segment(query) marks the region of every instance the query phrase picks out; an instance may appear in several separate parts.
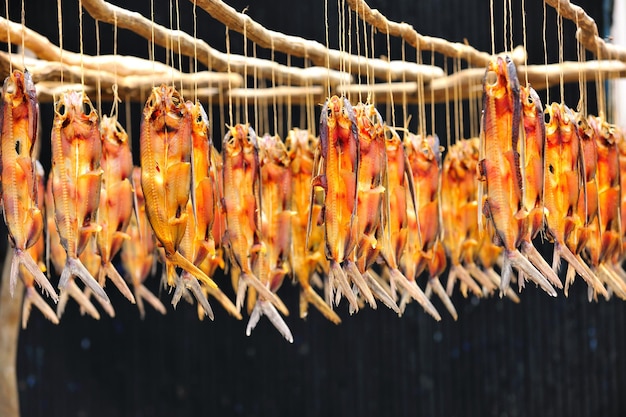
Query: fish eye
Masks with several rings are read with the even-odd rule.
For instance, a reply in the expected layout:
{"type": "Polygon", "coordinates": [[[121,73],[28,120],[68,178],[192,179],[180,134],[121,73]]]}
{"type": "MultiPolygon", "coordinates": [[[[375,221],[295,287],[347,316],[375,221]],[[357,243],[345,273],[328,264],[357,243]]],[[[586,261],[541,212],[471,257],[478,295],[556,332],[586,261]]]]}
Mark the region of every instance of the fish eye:
{"type": "Polygon", "coordinates": [[[65,105],[63,102],[59,102],[57,105],[56,109],[56,113],[63,116],[66,114],[66,110],[67,110],[65,105]]]}
{"type": "Polygon", "coordinates": [[[12,80],[8,80],[8,81],[6,84],[6,92],[9,94],[15,94],[15,93],[17,89],[16,83],[12,80]]]}
{"type": "Polygon", "coordinates": [[[84,101],[83,100],[82,109],[83,114],[88,115],[93,111],[93,108],[90,102],[86,101],[84,101]]]}
{"type": "Polygon", "coordinates": [[[180,97],[179,98],[178,94],[174,94],[171,96],[171,100],[172,102],[175,106],[179,106],[181,102],[180,97]]]}
{"type": "Polygon", "coordinates": [[[489,71],[486,75],[485,79],[485,83],[488,85],[493,87],[494,86],[497,84],[498,78],[497,73],[494,71],[489,71]]]}

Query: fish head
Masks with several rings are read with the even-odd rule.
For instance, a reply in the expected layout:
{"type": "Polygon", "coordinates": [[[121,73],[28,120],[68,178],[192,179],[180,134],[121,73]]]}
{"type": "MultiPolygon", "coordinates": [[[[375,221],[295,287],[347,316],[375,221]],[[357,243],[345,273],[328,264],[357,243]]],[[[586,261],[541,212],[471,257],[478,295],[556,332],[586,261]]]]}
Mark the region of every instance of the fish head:
{"type": "Polygon", "coordinates": [[[517,89],[519,92],[519,83],[514,64],[510,57],[507,55],[503,57],[499,56],[495,59],[489,61],[483,82],[484,93],[492,97],[499,99],[510,93],[511,90],[515,91],[517,89]]]}
{"type": "Polygon", "coordinates": [[[108,154],[113,155],[117,155],[122,147],[129,145],[128,139],[128,135],[119,122],[116,117],[110,117],[103,115],[100,122],[100,127],[103,149],[108,154]]]}
{"type": "Polygon", "coordinates": [[[289,166],[289,159],[286,146],[279,135],[274,135],[266,134],[258,139],[259,153],[259,158],[262,164],[275,163],[285,166],[289,166]]]}
{"type": "Polygon", "coordinates": [[[82,91],[68,90],[61,94],[55,105],[55,113],[57,118],[62,121],[62,126],[66,127],[71,121],[77,134],[85,133],[91,130],[98,125],[98,116],[96,111],[87,95],[82,91]]]}
{"type": "Polygon", "coordinates": [[[177,90],[173,87],[162,84],[161,86],[153,88],[144,108],[143,116],[146,121],[151,121],[154,131],[161,131],[169,128],[178,129],[182,119],[186,116],[187,112],[186,104],[177,90]]]}
{"type": "Polygon", "coordinates": [[[531,87],[524,86],[520,88],[520,93],[522,104],[522,108],[523,116],[531,120],[535,120],[541,117],[543,113],[543,107],[540,99],[536,91],[531,87]]]}

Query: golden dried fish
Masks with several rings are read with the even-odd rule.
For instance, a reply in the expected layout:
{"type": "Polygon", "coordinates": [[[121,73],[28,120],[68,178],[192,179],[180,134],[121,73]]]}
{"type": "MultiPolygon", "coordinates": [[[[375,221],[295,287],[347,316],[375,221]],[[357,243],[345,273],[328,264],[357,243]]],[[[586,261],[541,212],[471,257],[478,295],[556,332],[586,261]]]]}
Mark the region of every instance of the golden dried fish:
{"type": "MultiPolygon", "coordinates": [[[[281,285],[285,276],[290,272],[288,261],[291,244],[291,221],[293,213],[291,211],[292,183],[287,150],[279,136],[272,136],[267,134],[258,139],[260,174],[262,186],[261,203],[261,236],[260,249],[252,254],[252,270],[262,283],[275,293],[281,285]]],[[[276,328],[289,342],[293,342],[293,337],[288,327],[282,318],[269,302],[260,297],[251,297],[249,292],[249,300],[254,302],[246,332],[249,336],[262,315],[266,315],[270,321],[276,328]]]]}
{"type": "Polygon", "coordinates": [[[128,136],[115,117],[102,116],[100,124],[102,149],[101,167],[103,171],[100,199],[97,221],[101,228],[96,237],[97,248],[101,259],[101,266],[99,274],[99,284],[104,285],[105,277],[109,277],[124,296],[134,304],[135,298],[126,283],[112,263],[113,259],[120,250],[123,242],[130,238],[126,232],[133,210],[133,191],[131,181],[133,162],[128,136]]]}
{"type": "MultiPolygon", "coordinates": [[[[359,162],[357,185],[357,244],[354,256],[358,270],[352,271],[351,263],[347,263],[348,274],[359,291],[372,307],[375,307],[374,296],[399,315],[400,311],[391,295],[378,282],[371,274],[369,270],[381,253],[381,249],[387,245],[384,233],[384,228],[389,218],[389,208],[387,190],[387,177],[388,173],[384,126],[381,115],[372,104],[358,103],[353,109],[357,126],[359,144],[358,149],[359,154],[358,158],[359,162]]],[[[390,274],[393,284],[401,286],[423,302],[426,298],[416,285],[412,285],[397,268],[390,268],[390,274]]]]}
{"type": "Polygon", "coordinates": [[[427,267],[429,274],[429,286],[439,297],[455,320],[457,319],[457,312],[439,280],[439,276],[443,273],[446,267],[446,258],[444,249],[441,242],[443,229],[442,221],[441,202],[442,159],[439,138],[435,135],[423,136],[409,133],[405,136],[404,145],[411,170],[414,180],[417,221],[411,222],[412,226],[420,230],[410,230],[409,237],[409,245],[405,255],[407,267],[413,275],[409,275],[410,279],[415,280],[427,267]]]}
{"type": "MultiPolygon", "coordinates": [[[[192,135],[192,121],[187,106],[178,92],[172,87],[163,85],[154,88],[144,108],[140,137],[141,183],[145,199],[146,213],[155,235],[163,248],[166,259],[173,264],[183,269],[211,288],[217,289],[217,284],[188,259],[179,252],[180,244],[186,229],[188,219],[187,204],[192,185],[192,135]]],[[[228,312],[236,317],[241,317],[237,311],[232,309],[228,312]]],[[[171,286],[175,284],[170,274],[167,282],[171,286]]]]}
{"type": "MultiPolygon", "coordinates": [[[[525,216],[522,226],[522,236],[519,249],[543,275],[557,288],[564,288],[558,276],[535,247],[532,241],[544,227],[544,212],[543,196],[545,161],[545,138],[546,134],[543,108],[540,98],[534,89],[530,87],[520,87],[520,95],[522,110],[523,142],[523,156],[522,160],[524,164],[523,175],[523,198],[522,203],[525,216]]],[[[521,277],[518,281],[521,287],[525,281],[521,277]]]]}
{"type": "MultiPolygon", "coordinates": [[[[194,104],[187,102],[187,107],[192,120],[192,160],[193,182],[192,189],[193,201],[188,201],[186,206],[187,216],[187,223],[184,235],[180,243],[180,251],[182,255],[193,262],[199,268],[206,258],[215,258],[215,242],[212,235],[212,230],[217,201],[216,183],[210,174],[212,145],[208,129],[208,119],[202,106],[198,101],[194,104]]],[[[207,294],[213,295],[228,311],[237,311],[236,307],[220,289],[207,286],[203,290],[197,280],[187,271],[183,271],[177,281],[176,290],[172,299],[172,303],[175,307],[182,296],[184,290],[190,290],[198,301],[199,306],[211,320],[214,316],[207,299],[207,294]]]]}
{"type": "Polygon", "coordinates": [[[322,266],[320,265],[326,260],[322,252],[323,242],[323,229],[317,226],[317,220],[320,215],[322,207],[314,199],[314,204],[310,206],[309,201],[312,190],[311,180],[313,176],[314,150],[318,146],[317,139],[306,130],[292,129],[286,139],[286,146],[289,154],[291,175],[292,182],[291,187],[292,191],[291,208],[293,212],[291,235],[292,241],[290,257],[291,269],[300,286],[300,317],[305,318],[308,313],[308,304],[312,304],[328,319],[337,325],[341,322],[340,318],[322,298],[315,291],[311,285],[311,279],[322,266]],[[311,217],[315,220],[307,246],[307,225],[309,214],[309,210],[313,210],[311,217]]]}
{"type": "MultiPolygon", "coordinates": [[[[71,283],[75,275],[99,297],[105,302],[109,302],[108,296],[78,258],[89,242],[100,229],[95,220],[99,206],[102,172],[100,165],[102,148],[98,122],[98,117],[89,99],[83,92],[70,90],[63,93],[55,104],[55,117],[52,132],[52,190],[56,223],[61,242],[66,252],[67,257],[59,282],[60,289],[75,288],[71,283]]],[[[90,306],[79,301],[86,309],[90,306]]]]}
{"type": "Polygon", "coordinates": [[[483,84],[483,114],[481,126],[481,160],[479,164],[480,173],[486,190],[483,211],[494,227],[494,237],[504,249],[501,287],[502,293],[508,288],[512,273],[512,266],[522,272],[523,276],[535,282],[551,296],[556,296],[556,292],[549,282],[518,250],[522,235],[520,220],[524,218],[522,203],[523,178],[520,161],[519,146],[521,111],[520,89],[514,64],[507,55],[505,58],[499,57],[489,62],[483,84]]]}
{"type": "Polygon", "coordinates": [[[37,122],[39,110],[34,84],[28,72],[13,71],[4,81],[0,103],[0,196],[4,220],[8,230],[9,240],[14,252],[12,259],[10,274],[10,292],[13,293],[19,273],[20,265],[23,265],[42,288],[56,302],[58,297],[52,286],[35,261],[27,250],[37,242],[43,230],[43,215],[37,199],[37,186],[34,152],[37,133],[37,122]]]}
{"type": "MultiPolygon", "coordinates": [[[[25,292],[22,309],[22,328],[26,329],[32,306],[34,306],[49,320],[55,324],[59,323],[58,318],[54,311],[39,294],[35,287],[35,278],[31,272],[24,265],[20,264],[19,269],[20,276],[25,286],[25,292]]],[[[44,261],[45,241],[43,234],[40,234],[36,242],[27,249],[31,257],[37,264],[41,272],[46,272],[46,266],[44,261]]],[[[35,160],[35,165],[37,206],[42,208],[45,206],[44,202],[45,196],[44,175],[44,171],[39,161],[35,160]]]]}
{"type": "Polygon", "coordinates": [[[129,280],[133,288],[136,303],[142,320],[145,316],[144,300],[161,314],[166,314],[166,309],[162,302],[143,284],[150,275],[156,262],[155,249],[155,239],[146,214],[145,201],[141,186],[141,167],[134,167],[131,178],[135,197],[135,215],[131,217],[129,224],[126,230],[129,238],[123,241],[121,252],[121,260],[129,280]]]}
{"type": "MultiPolygon", "coordinates": [[[[288,310],[281,300],[253,273],[251,261],[253,252],[261,250],[261,242],[260,238],[261,228],[261,183],[257,139],[254,130],[247,125],[238,124],[230,128],[223,141],[222,148],[223,165],[222,196],[227,228],[224,237],[224,242],[228,247],[231,258],[240,272],[237,285],[237,310],[241,308],[244,300],[247,287],[251,286],[258,292],[258,296],[268,301],[282,313],[288,316],[288,310]]],[[[265,303],[269,310],[274,308],[265,303]]]]}
{"type": "Polygon", "coordinates": [[[558,271],[561,258],[565,259],[588,284],[594,291],[606,296],[607,292],[600,281],[584,262],[567,247],[566,242],[576,225],[581,223],[577,213],[579,194],[579,189],[587,184],[582,181],[580,169],[580,144],[574,114],[566,106],[553,103],[546,110],[549,116],[549,120],[546,124],[546,146],[545,151],[546,165],[544,187],[544,203],[546,210],[546,224],[547,236],[554,241],[553,270],[558,271]]]}

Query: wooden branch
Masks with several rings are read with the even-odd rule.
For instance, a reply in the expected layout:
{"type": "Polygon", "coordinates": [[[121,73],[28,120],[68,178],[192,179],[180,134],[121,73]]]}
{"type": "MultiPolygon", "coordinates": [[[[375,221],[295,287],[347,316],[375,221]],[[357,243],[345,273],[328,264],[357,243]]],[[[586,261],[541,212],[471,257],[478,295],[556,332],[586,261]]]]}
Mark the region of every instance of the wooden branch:
{"type": "Polygon", "coordinates": [[[16,368],[20,323],[21,309],[24,290],[20,280],[16,286],[14,297],[11,297],[9,289],[9,280],[11,260],[13,255],[13,249],[7,245],[7,254],[5,258],[0,281],[0,415],[8,417],[19,417],[19,394],[17,382],[17,373],[16,368]]]}
{"type": "MultiPolygon", "coordinates": [[[[270,80],[274,77],[277,81],[284,82],[288,80],[294,85],[308,85],[311,81],[308,77],[308,73],[299,68],[289,67],[267,60],[223,53],[212,48],[205,41],[195,38],[183,31],[169,29],[153,22],[142,15],[108,3],[103,0],[82,0],[83,6],[94,19],[111,24],[117,24],[118,27],[130,30],[150,41],[154,37],[154,42],[163,47],[173,49],[178,53],[195,58],[213,70],[222,71],[232,71],[241,74],[247,71],[248,75],[252,75],[256,69],[257,77],[270,80]]],[[[328,81],[331,85],[344,82],[349,75],[330,70],[325,70],[324,84],[328,81]]]]}
{"type": "Polygon", "coordinates": [[[420,35],[410,24],[390,21],[381,13],[376,9],[371,9],[365,0],[347,0],[349,7],[357,13],[359,17],[382,32],[395,36],[400,37],[412,46],[421,51],[427,50],[437,52],[452,58],[460,58],[465,60],[472,65],[485,67],[491,58],[491,54],[477,50],[469,45],[455,42],[450,42],[444,39],[420,35]]]}
{"type": "Polygon", "coordinates": [[[306,96],[320,96],[324,95],[324,88],[320,86],[300,87],[292,86],[277,86],[279,87],[259,88],[240,88],[230,90],[229,95],[234,98],[247,98],[252,99],[256,98],[263,101],[271,101],[275,99],[282,101],[288,98],[306,98],[306,96]]]}
{"type": "Polygon", "coordinates": [[[230,6],[220,0],[189,0],[195,3],[217,20],[221,22],[229,28],[243,34],[252,41],[263,47],[278,51],[295,56],[308,58],[316,65],[337,69],[346,68],[351,68],[352,75],[360,72],[364,74],[369,73],[373,74],[376,78],[397,80],[405,77],[413,80],[419,75],[423,76],[425,82],[444,75],[443,70],[437,67],[406,62],[398,61],[391,62],[380,59],[362,57],[327,48],[319,42],[285,34],[267,29],[244,13],[240,13],[230,6]]]}
{"type": "Polygon", "coordinates": [[[593,18],[586,13],[583,8],[572,3],[568,0],[544,0],[546,4],[550,5],[563,17],[574,22],[578,28],[576,36],[579,41],[586,49],[595,54],[598,59],[608,59],[626,62],[626,48],[606,43],[598,34],[597,26],[593,18]]]}

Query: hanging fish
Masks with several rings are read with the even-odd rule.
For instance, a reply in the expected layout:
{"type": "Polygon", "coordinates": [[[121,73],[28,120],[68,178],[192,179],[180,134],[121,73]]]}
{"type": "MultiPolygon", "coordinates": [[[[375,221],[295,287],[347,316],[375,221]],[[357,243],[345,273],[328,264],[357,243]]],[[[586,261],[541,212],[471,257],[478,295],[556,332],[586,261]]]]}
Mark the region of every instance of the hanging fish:
{"type": "Polygon", "coordinates": [[[292,241],[290,257],[291,270],[300,285],[300,317],[305,318],[308,313],[308,305],[311,304],[316,308],[329,320],[336,324],[340,323],[341,319],[323,299],[316,293],[311,284],[311,280],[316,276],[320,270],[324,271],[328,269],[323,266],[326,261],[322,250],[323,246],[324,234],[323,228],[317,226],[322,207],[315,198],[310,206],[310,198],[312,190],[311,180],[313,176],[314,150],[318,145],[318,140],[306,130],[291,129],[286,139],[286,146],[290,160],[289,166],[291,171],[292,189],[291,209],[293,213],[291,224],[291,236],[292,241]],[[314,219],[307,246],[307,224],[310,210],[312,210],[311,217],[314,219]]]}
{"type": "MultiPolygon", "coordinates": [[[[237,293],[236,307],[239,311],[243,303],[248,285],[254,287],[259,297],[271,303],[263,303],[265,315],[276,314],[275,306],[283,315],[288,315],[288,310],[282,301],[269,288],[269,283],[262,283],[252,270],[252,260],[253,252],[262,250],[261,239],[261,184],[257,138],[253,129],[247,125],[237,124],[229,129],[224,138],[222,146],[223,168],[222,197],[226,220],[226,231],[224,237],[224,242],[235,265],[239,270],[236,283],[237,293]]],[[[280,332],[285,335],[285,331],[280,332]]]]}
{"type": "MultiPolygon", "coordinates": [[[[252,269],[259,280],[275,293],[281,285],[285,277],[290,271],[288,260],[291,244],[291,220],[293,215],[291,210],[292,186],[291,174],[287,149],[279,136],[266,134],[258,139],[260,174],[262,186],[261,201],[261,230],[260,249],[254,252],[252,258],[252,269]]],[[[272,308],[270,303],[261,297],[255,297],[249,292],[249,300],[252,308],[246,332],[249,336],[262,315],[266,315],[271,322],[288,341],[293,342],[293,337],[288,327],[280,315],[272,308]]]]}
{"type": "MultiPolygon", "coordinates": [[[[54,311],[39,294],[35,288],[35,278],[28,268],[20,263],[19,270],[20,276],[25,286],[25,292],[22,309],[22,328],[26,328],[32,307],[35,306],[48,320],[57,325],[60,321],[54,311]]],[[[46,272],[47,269],[44,261],[45,243],[44,235],[41,233],[36,242],[31,246],[27,250],[31,257],[37,264],[41,272],[46,272]]],[[[44,169],[37,159],[35,165],[37,206],[41,208],[45,207],[44,200],[45,200],[44,169]]]]}
{"type": "MultiPolygon", "coordinates": [[[[358,239],[357,205],[358,201],[357,185],[360,160],[358,130],[354,112],[348,100],[344,97],[333,96],[327,100],[321,112],[320,121],[320,140],[314,164],[313,188],[311,192],[311,206],[314,198],[316,187],[324,189],[324,199],[322,217],[325,233],[325,254],[330,263],[328,278],[328,302],[332,304],[342,295],[347,298],[352,311],[358,311],[359,307],[357,298],[351,287],[348,278],[360,289],[366,290],[367,285],[353,261],[354,252],[358,239]]],[[[311,207],[309,216],[307,237],[310,233],[313,211],[311,207]]]]}
{"type": "Polygon", "coordinates": [[[21,264],[27,269],[35,280],[54,301],[58,301],[58,297],[52,286],[27,249],[35,245],[42,233],[44,220],[41,209],[38,205],[36,166],[36,159],[33,154],[37,137],[37,122],[39,110],[34,84],[29,73],[16,70],[6,78],[3,85],[0,103],[0,196],[3,214],[13,252],[10,274],[10,291],[13,295],[21,264]]]}
{"type": "MultiPolygon", "coordinates": [[[[188,108],[179,93],[174,88],[163,85],[154,88],[144,107],[140,138],[141,176],[141,183],[145,199],[146,213],[155,235],[162,247],[164,255],[170,264],[167,270],[172,270],[174,265],[180,267],[211,288],[217,289],[217,284],[188,259],[179,252],[180,244],[185,232],[188,220],[187,204],[192,187],[192,120],[188,108]]],[[[173,287],[175,274],[168,274],[168,284],[173,287]]],[[[236,310],[229,310],[230,315],[241,317],[236,310]]]]}
{"type": "Polygon", "coordinates": [[[141,167],[133,167],[131,179],[134,193],[135,215],[131,217],[129,224],[126,231],[129,237],[122,242],[121,259],[128,280],[132,286],[136,302],[142,320],[145,316],[144,300],[162,315],[166,314],[166,308],[162,303],[144,284],[145,280],[150,276],[156,261],[155,248],[155,239],[146,214],[145,201],[141,186],[141,167]]]}
{"type": "Polygon", "coordinates": [[[485,189],[486,198],[483,205],[483,211],[494,227],[494,237],[504,249],[501,289],[503,292],[508,288],[512,273],[512,266],[521,271],[523,276],[535,282],[551,296],[556,296],[556,292],[549,282],[518,250],[521,240],[522,233],[520,221],[524,216],[522,203],[523,195],[523,177],[520,162],[519,144],[521,115],[520,89],[514,64],[507,55],[505,58],[499,57],[489,62],[483,84],[483,113],[481,127],[481,159],[479,163],[479,169],[485,189]]]}
{"type": "Polygon", "coordinates": [[[571,233],[581,221],[578,217],[577,211],[580,188],[586,186],[581,174],[580,149],[580,142],[573,112],[564,105],[553,103],[546,110],[550,120],[546,123],[546,146],[545,151],[546,165],[544,185],[544,203],[546,210],[546,226],[547,236],[554,241],[553,269],[557,272],[563,257],[587,283],[592,291],[607,296],[607,292],[600,281],[579,256],[575,255],[569,248],[566,243],[571,233]]]}
{"type": "Polygon", "coordinates": [[[593,129],[596,142],[597,156],[597,167],[596,176],[598,211],[595,220],[588,229],[589,235],[583,252],[591,267],[602,281],[604,281],[611,290],[622,299],[626,299],[626,283],[619,274],[618,270],[613,267],[614,260],[619,258],[621,250],[621,239],[620,192],[620,174],[618,144],[621,134],[617,127],[606,122],[600,117],[588,116],[589,127],[593,129]]]}
{"type": "MultiPolygon", "coordinates": [[[[357,271],[351,271],[351,263],[347,263],[349,276],[354,275],[352,279],[361,294],[372,307],[376,307],[374,296],[399,315],[400,311],[392,297],[371,274],[370,269],[381,253],[382,248],[387,244],[384,233],[384,228],[389,218],[389,209],[387,189],[387,180],[388,172],[384,125],[382,118],[374,105],[359,103],[353,109],[357,125],[359,146],[359,162],[357,186],[357,245],[353,256],[357,267],[357,271]]],[[[391,270],[390,275],[394,285],[402,286],[421,302],[425,301],[426,297],[416,285],[412,285],[402,273],[396,268],[391,270]]]]}
{"type": "MultiPolygon", "coordinates": [[[[523,159],[523,198],[522,203],[525,216],[522,225],[520,250],[541,273],[549,280],[551,284],[560,289],[564,287],[558,276],[535,247],[532,240],[544,229],[544,220],[545,212],[543,200],[543,193],[544,183],[546,134],[543,107],[539,96],[532,87],[520,87],[520,98],[522,107],[523,159]]],[[[519,279],[520,286],[524,284],[524,279],[519,279]]]]}
{"type": "Polygon", "coordinates": [[[407,270],[412,270],[410,278],[414,280],[427,268],[429,275],[429,286],[442,301],[452,316],[456,321],[457,313],[452,302],[439,281],[439,277],[444,271],[446,267],[446,256],[442,241],[443,224],[441,206],[442,157],[439,139],[437,135],[422,136],[409,133],[405,136],[404,145],[411,170],[414,180],[417,220],[410,222],[413,228],[410,232],[408,249],[405,255],[407,270]]]}
{"type": "MultiPolygon", "coordinates": [[[[185,258],[190,259],[200,270],[205,259],[215,257],[215,243],[212,234],[217,195],[216,185],[210,175],[212,145],[208,131],[208,119],[202,106],[198,101],[194,104],[187,102],[187,107],[192,119],[192,164],[193,178],[192,193],[195,206],[191,200],[186,203],[187,223],[184,235],[180,243],[180,252],[185,258]]],[[[186,270],[177,278],[176,289],[171,303],[175,306],[183,295],[183,291],[190,290],[198,301],[200,307],[209,318],[213,320],[213,313],[206,296],[205,292],[216,298],[229,312],[238,311],[231,301],[220,289],[205,285],[204,292],[196,279],[186,270]]]]}
{"type": "Polygon", "coordinates": [[[124,296],[134,304],[135,298],[122,277],[112,263],[113,259],[121,249],[123,242],[130,238],[126,232],[133,210],[133,191],[131,181],[133,162],[128,136],[115,117],[102,116],[100,124],[102,147],[101,167],[103,172],[97,221],[101,229],[96,235],[97,248],[101,259],[101,266],[98,278],[100,285],[104,285],[105,278],[109,277],[124,296]]]}
{"type": "MultiPolygon", "coordinates": [[[[110,299],[78,258],[89,242],[100,229],[96,221],[100,197],[102,171],[100,165],[102,149],[98,120],[98,116],[89,99],[82,91],[69,91],[63,93],[55,104],[55,116],[52,131],[52,167],[51,176],[55,218],[60,240],[66,252],[66,260],[59,282],[59,289],[67,289],[69,284],[73,292],[74,286],[70,283],[76,275],[97,296],[107,303],[110,299]]],[[[83,307],[90,308],[86,303],[79,301],[83,307]]]]}
{"type": "MultiPolygon", "coordinates": [[[[479,268],[471,268],[474,263],[481,246],[477,214],[479,205],[478,193],[477,169],[479,158],[479,138],[461,140],[448,148],[443,163],[442,176],[441,199],[443,230],[443,242],[450,261],[447,284],[447,294],[451,295],[457,278],[461,281],[462,291],[466,296],[468,288],[476,296],[481,297],[483,293],[480,287],[475,281],[477,274],[471,275],[470,271],[476,272],[479,268]]],[[[488,286],[487,281],[481,284],[488,286]]]]}

